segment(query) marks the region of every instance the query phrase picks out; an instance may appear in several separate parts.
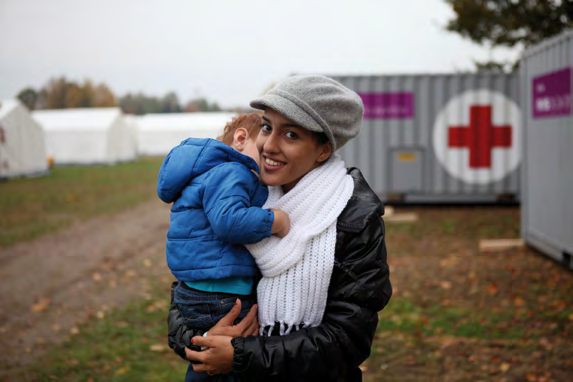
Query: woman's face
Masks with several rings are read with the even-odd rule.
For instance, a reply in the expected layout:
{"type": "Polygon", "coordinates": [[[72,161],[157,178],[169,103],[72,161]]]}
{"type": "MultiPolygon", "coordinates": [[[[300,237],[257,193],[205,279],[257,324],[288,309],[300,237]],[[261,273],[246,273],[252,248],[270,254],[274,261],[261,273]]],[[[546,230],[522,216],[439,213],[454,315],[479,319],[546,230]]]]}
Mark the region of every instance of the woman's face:
{"type": "Polygon", "coordinates": [[[261,168],[261,181],[265,184],[271,186],[282,186],[285,193],[291,190],[303,176],[329,158],[332,152],[330,142],[323,145],[318,143],[314,132],[305,129],[272,109],[267,108],[262,118],[263,124],[257,139],[257,148],[260,154],[261,168]]]}

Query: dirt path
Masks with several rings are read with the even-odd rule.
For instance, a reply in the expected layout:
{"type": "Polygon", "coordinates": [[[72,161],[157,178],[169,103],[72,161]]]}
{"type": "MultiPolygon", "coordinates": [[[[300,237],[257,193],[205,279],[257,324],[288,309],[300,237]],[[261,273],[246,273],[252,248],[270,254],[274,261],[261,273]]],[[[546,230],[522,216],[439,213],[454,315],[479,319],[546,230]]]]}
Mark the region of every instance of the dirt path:
{"type": "Polygon", "coordinates": [[[76,325],[93,315],[102,316],[108,309],[127,302],[135,296],[145,296],[147,285],[144,280],[153,274],[167,284],[172,278],[165,264],[164,246],[169,217],[168,206],[158,201],[153,201],[112,217],[101,217],[77,224],[66,230],[0,250],[0,371],[24,365],[26,360],[41,355],[42,344],[61,342],[71,334],[77,333],[76,325]]]}

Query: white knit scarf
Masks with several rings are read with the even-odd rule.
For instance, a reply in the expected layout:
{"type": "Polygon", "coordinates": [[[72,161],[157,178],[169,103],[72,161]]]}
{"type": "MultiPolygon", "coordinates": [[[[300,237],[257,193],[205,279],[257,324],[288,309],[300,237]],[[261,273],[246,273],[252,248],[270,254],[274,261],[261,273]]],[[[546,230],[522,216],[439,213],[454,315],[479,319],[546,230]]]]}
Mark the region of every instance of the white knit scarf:
{"type": "Polygon", "coordinates": [[[274,208],[282,210],[289,215],[291,225],[289,233],[282,239],[272,236],[258,243],[246,246],[254,257],[263,276],[258,285],[258,315],[262,336],[266,327],[270,336],[276,322],[280,323],[280,335],[288,334],[293,328],[318,326],[321,322],[326,304],[328,289],[334,263],[337,218],[345,207],[353,192],[354,186],[353,180],[347,173],[344,163],[338,155],[334,155],[325,163],[305,175],[292,190],[283,195],[281,186],[269,187],[269,197],[263,208],[274,208]]]}

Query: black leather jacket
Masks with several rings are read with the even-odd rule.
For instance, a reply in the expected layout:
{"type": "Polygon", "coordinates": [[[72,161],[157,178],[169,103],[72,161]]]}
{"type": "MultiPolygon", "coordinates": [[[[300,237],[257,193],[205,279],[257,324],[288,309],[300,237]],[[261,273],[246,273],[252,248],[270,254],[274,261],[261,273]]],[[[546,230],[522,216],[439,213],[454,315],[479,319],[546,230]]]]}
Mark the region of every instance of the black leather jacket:
{"type": "MultiPolygon", "coordinates": [[[[350,168],[349,172],[355,183],[353,195],[337,220],[337,240],[335,252],[335,263],[330,283],[327,303],[322,323],[316,327],[303,329],[285,336],[233,338],[234,354],[233,372],[236,380],[257,381],[360,381],[362,377],[358,366],[368,358],[378,321],[378,312],[386,306],[392,294],[385,243],[385,230],[381,216],[384,211],[382,203],[369,186],[358,169],[350,168]]],[[[173,303],[168,317],[169,331],[169,345],[176,353],[185,358],[184,347],[190,345],[189,338],[203,333],[186,329],[173,303]]]]}

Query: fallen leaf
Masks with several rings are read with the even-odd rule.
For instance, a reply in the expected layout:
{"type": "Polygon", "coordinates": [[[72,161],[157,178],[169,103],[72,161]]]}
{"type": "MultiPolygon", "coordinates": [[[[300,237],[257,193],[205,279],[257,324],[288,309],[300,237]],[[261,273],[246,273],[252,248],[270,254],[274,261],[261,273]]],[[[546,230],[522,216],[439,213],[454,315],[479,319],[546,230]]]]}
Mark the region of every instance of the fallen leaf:
{"type": "Polygon", "coordinates": [[[76,359],[72,359],[74,358],[70,359],[67,362],[68,365],[72,365],[74,366],[79,364],[79,361],[76,359]]]}
{"type": "Polygon", "coordinates": [[[505,362],[501,364],[500,367],[501,372],[505,373],[509,370],[511,365],[509,363],[505,363],[505,362]]]}
{"type": "Polygon", "coordinates": [[[499,288],[496,283],[492,283],[487,287],[487,291],[491,294],[496,294],[498,292],[499,288]]]}
{"type": "Polygon", "coordinates": [[[573,321],[573,314],[571,314],[568,316],[569,320],[573,321]]]}
{"type": "Polygon", "coordinates": [[[52,330],[55,332],[59,332],[61,329],[60,325],[58,324],[53,324],[52,326],[52,330]]]}
{"type": "Polygon", "coordinates": [[[49,378],[53,380],[58,380],[58,377],[55,375],[50,375],[49,378]]]}
{"type": "Polygon", "coordinates": [[[124,367],[123,367],[119,369],[115,372],[115,375],[122,375],[129,371],[131,368],[130,366],[126,366],[124,367]]]}
{"type": "Polygon", "coordinates": [[[130,269],[125,272],[125,276],[129,278],[130,277],[134,277],[136,276],[136,272],[130,269]]]}
{"type": "Polygon", "coordinates": [[[522,306],[526,303],[525,302],[521,297],[516,297],[514,300],[514,305],[517,306],[522,306]]]}
{"type": "Polygon", "coordinates": [[[553,346],[546,337],[542,337],[539,341],[540,346],[547,350],[549,350],[553,348],[553,346]]]}
{"type": "Polygon", "coordinates": [[[105,317],[105,313],[102,311],[98,311],[96,314],[97,318],[102,319],[105,317]]]}
{"type": "Polygon", "coordinates": [[[152,345],[148,348],[152,351],[158,352],[162,352],[162,351],[166,350],[166,346],[165,346],[161,344],[154,344],[156,345],[152,345]]]}
{"type": "Polygon", "coordinates": [[[440,286],[444,289],[451,289],[452,284],[450,283],[452,282],[446,281],[442,281],[440,284],[440,286]]]}
{"type": "Polygon", "coordinates": [[[75,326],[70,329],[70,334],[72,335],[76,335],[80,333],[79,329],[75,326]]]}
{"type": "Polygon", "coordinates": [[[39,302],[32,306],[31,309],[34,312],[39,312],[43,311],[48,307],[50,303],[50,299],[46,298],[42,298],[39,302]]]}
{"type": "Polygon", "coordinates": [[[101,281],[102,277],[101,274],[100,274],[96,272],[92,275],[92,279],[95,281],[101,281]]]}
{"type": "Polygon", "coordinates": [[[152,262],[148,259],[144,259],[143,262],[144,266],[148,268],[152,266],[152,262]]]}

